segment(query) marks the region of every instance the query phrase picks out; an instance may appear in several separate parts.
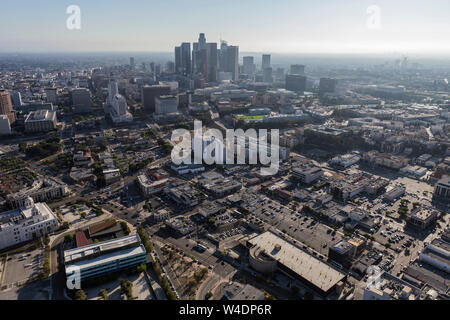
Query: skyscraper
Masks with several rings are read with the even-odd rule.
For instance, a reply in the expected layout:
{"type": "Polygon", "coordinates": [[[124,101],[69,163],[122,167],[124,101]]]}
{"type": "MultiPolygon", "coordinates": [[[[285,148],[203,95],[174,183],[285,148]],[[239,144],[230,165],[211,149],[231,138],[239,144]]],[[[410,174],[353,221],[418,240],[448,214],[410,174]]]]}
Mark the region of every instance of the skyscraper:
{"type": "Polygon", "coordinates": [[[239,79],[239,47],[237,46],[228,46],[226,56],[227,54],[227,70],[224,70],[232,73],[233,80],[236,81],[239,79]]]}
{"type": "Polygon", "coordinates": [[[263,70],[263,82],[268,83],[272,83],[273,81],[272,68],[270,67],[268,67],[263,70]]]}
{"type": "Polygon", "coordinates": [[[10,124],[14,123],[15,121],[15,115],[13,109],[11,97],[9,92],[5,90],[0,90],[0,114],[6,115],[8,117],[10,124]]]}
{"type": "Polygon", "coordinates": [[[249,75],[253,75],[255,72],[254,56],[246,56],[244,57],[243,58],[243,73],[249,75]]]}
{"type": "Polygon", "coordinates": [[[135,70],[133,69],[135,69],[135,61],[134,57],[130,57],[130,65],[131,69],[135,70]]]}
{"type": "Polygon", "coordinates": [[[206,58],[207,64],[206,62],[207,68],[207,80],[210,82],[217,82],[218,72],[218,60],[217,43],[206,43],[206,58]]]}
{"type": "Polygon", "coordinates": [[[271,55],[267,54],[263,54],[262,57],[262,70],[266,69],[267,68],[271,67],[271,55]]]}
{"type": "Polygon", "coordinates": [[[175,47],[175,73],[181,73],[181,48],[182,47],[179,46],[175,47]]]}
{"type": "Polygon", "coordinates": [[[291,65],[290,70],[290,74],[297,75],[304,75],[305,67],[304,65],[294,64],[295,65],[291,65]]]}
{"type": "Polygon", "coordinates": [[[186,42],[181,44],[181,73],[186,76],[191,74],[191,54],[190,43],[186,42]]]}
{"type": "Polygon", "coordinates": [[[166,95],[170,95],[171,91],[170,86],[166,85],[154,85],[152,86],[145,86],[142,88],[141,97],[143,107],[147,112],[151,113],[155,112],[155,98],[161,96],[166,95]]]}
{"type": "Polygon", "coordinates": [[[301,75],[286,75],[286,84],[285,86],[286,90],[297,92],[303,94],[306,88],[306,77],[301,75]]]}
{"type": "Polygon", "coordinates": [[[74,111],[74,113],[87,113],[92,111],[92,102],[89,89],[84,88],[76,88],[71,91],[72,96],[72,100],[74,111]]]}
{"type": "Polygon", "coordinates": [[[221,41],[221,43],[219,55],[219,69],[222,71],[227,71],[228,66],[227,68],[228,60],[227,55],[228,45],[226,41],[221,41]]]}
{"type": "Polygon", "coordinates": [[[337,80],[332,78],[320,78],[319,91],[319,95],[322,95],[326,93],[334,93],[336,88],[337,80]]]}

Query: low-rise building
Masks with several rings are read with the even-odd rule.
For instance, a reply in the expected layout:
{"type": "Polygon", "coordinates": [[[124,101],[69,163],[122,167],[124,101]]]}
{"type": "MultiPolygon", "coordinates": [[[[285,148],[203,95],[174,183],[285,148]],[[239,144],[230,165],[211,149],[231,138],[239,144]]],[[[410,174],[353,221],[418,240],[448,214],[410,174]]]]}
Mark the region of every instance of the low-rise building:
{"type": "Polygon", "coordinates": [[[293,168],[292,171],[292,175],[295,179],[296,178],[302,182],[302,183],[309,184],[315,181],[321,177],[323,176],[323,171],[321,168],[311,164],[306,164],[293,168]]]}
{"type": "Polygon", "coordinates": [[[39,178],[33,182],[31,186],[16,193],[10,194],[6,196],[8,204],[14,208],[19,208],[24,206],[26,201],[28,197],[31,197],[34,201],[38,202],[42,202],[48,200],[59,198],[66,196],[68,192],[68,188],[66,184],[54,178],[47,178],[43,179],[39,178]]]}
{"type": "Polygon", "coordinates": [[[79,271],[80,281],[130,268],[147,263],[147,253],[138,234],[128,236],[102,242],[64,251],[64,255],[65,273],[68,278],[73,276],[79,271]]]}
{"type": "Polygon", "coordinates": [[[56,129],[57,124],[56,111],[42,110],[38,110],[29,113],[26,117],[24,123],[26,133],[27,132],[43,132],[50,131],[56,129]]]}

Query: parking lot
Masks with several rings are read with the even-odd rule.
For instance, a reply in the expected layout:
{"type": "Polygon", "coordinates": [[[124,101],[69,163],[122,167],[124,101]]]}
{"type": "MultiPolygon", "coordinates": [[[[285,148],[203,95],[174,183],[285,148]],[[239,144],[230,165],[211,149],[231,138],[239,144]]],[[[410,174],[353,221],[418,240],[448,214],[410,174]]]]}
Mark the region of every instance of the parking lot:
{"type": "Polygon", "coordinates": [[[38,249],[32,251],[19,253],[11,255],[9,255],[6,264],[4,268],[3,280],[0,287],[7,287],[18,286],[38,276],[42,269],[43,262],[44,256],[44,249],[38,249]]]}

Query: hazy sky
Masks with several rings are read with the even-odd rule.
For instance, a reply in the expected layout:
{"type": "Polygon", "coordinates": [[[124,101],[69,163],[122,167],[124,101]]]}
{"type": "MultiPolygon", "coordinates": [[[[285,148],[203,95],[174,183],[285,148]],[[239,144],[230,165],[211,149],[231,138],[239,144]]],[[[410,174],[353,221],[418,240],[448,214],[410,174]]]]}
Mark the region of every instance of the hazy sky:
{"type": "Polygon", "coordinates": [[[240,51],[283,53],[423,53],[450,54],[450,0],[228,0],[70,0],[2,0],[0,14],[0,52],[99,51],[156,51],[171,52],[174,46],[184,41],[189,42],[197,41],[198,33],[204,32],[208,42],[218,42],[221,38],[240,47],[240,51]],[[81,8],[81,30],[68,30],[66,26],[66,8],[73,4],[81,8]],[[366,9],[373,4],[380,8],[380,29],[371,29],[367,27],[368,14],[366,9]]]}

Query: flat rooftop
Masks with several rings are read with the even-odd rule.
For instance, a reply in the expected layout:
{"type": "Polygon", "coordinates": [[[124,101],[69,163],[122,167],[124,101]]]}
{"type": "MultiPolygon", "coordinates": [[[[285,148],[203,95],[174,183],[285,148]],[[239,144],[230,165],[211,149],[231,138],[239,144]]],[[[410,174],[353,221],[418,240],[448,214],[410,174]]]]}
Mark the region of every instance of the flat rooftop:
{"type": "MultiPolygon", "coordinates": [[[[144,246],[140,245],[141,246],[126,249],[96,257],[92,259],[77,261],[77,262],[66,265],[66,274],[70,274],[73,268],[80,268],[81,272],[84,269],[89,269],[93,267],[99,266],[108,262],[135,256],[146,253],[144,246]]],[[[86,248],[85,246],[81,248],[86,248]]]]}
{"type": "Polygon", "coordinates": [[[344,279],[345,275],[319,259],[309,254],[285,240],[270,232],[265,232],[249,240],[250,244],[258,246],[265,249],[265,254],[311,283],[325,292],[344,279]],[[279,251],[276,247],[279,246],[279,251]]]}
{"type": "Polygon", "coordinates": [[[140,243],[139,235],[135,234],[130,236],[123,237],[86,246],[74,249],[64,251],[64,260],[66,264],[78,259],[83,258],[89,258],[89,256],[111,250],[118,249],[122,248],[134,243],[140,243]]]}

